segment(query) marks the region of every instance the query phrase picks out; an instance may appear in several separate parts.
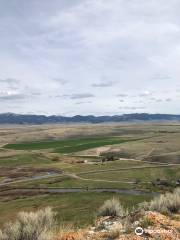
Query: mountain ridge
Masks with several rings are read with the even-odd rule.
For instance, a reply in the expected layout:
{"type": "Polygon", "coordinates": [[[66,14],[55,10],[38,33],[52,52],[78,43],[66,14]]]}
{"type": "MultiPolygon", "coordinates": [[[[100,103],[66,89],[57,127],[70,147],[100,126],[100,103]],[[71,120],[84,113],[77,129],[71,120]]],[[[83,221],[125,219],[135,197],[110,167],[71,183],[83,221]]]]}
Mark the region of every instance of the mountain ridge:
{"type": "Polygon", "coordinates": [[[77,115],[70,117],[63,116],[59,115],[53,115],[45,116],[47,115],[26,114],[5,113],[1,113],[0,116],[0,124],[43,124],[70,123],[95,123],[116,122],[125,122],[146,121],[180,121],[180,115],[168,114],[159,114],[139,113],[135,113],[119,115],[105,115],[99,116],[89,115],[83,116],[85,115],[77,115]]]}

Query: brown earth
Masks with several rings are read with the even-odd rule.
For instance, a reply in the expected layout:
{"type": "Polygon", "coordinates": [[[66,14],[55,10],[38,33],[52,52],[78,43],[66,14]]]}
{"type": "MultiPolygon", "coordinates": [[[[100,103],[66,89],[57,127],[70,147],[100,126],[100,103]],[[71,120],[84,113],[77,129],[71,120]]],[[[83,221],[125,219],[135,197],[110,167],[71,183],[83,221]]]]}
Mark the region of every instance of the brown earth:
{"type": "Polygon", "coordinates": [[[120,223],[118,219],[114,219],[111,217],[106,217],[99,219],[96,223],[95,227],[92,227],[87,230],[71,231],[56,239],[59,240],[108,240],[112,239],[121,240],[180,240],[180,214],[172,216],[166,216],[156,212],[146,212],[143,217],[146,216],[147,222],[149,222],[149,226],[143,227],[144,233],[140,236],[135,235],[135,226],[128,234],[129,230],[126,232],[123,228],[122,224],[120,223]],[[104,228],[101,226],[106,226],[104,228]]]}

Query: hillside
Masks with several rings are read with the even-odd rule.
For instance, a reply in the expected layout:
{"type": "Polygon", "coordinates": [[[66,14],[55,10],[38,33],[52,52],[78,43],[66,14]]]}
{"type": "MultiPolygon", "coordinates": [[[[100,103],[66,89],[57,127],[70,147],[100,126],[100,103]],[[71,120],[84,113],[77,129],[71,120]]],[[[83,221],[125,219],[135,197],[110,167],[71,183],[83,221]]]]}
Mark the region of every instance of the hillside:
{"type": "Polygon", "coordinates": [[[70,226],[62,224],[57,227],[56,220],[56,213],[50,208],[41,209],[35,212],[21,212],[18,214],[15,222],[10,222],[4,226],[2,230],[0,230],[0,239],[3,240],[68,240],[142,240],[140,239],[149,240],[176,240],[180,239],[180,189],[176,188],[172,193],[167,193],[157,196],[149,202],[144,202],[138,205],[136,208],[132,207],[129,209],[122,205],[118,198],[113,198],[106,201],[104,203],[99,209],[95,220],[93,226],[89,226],[86,228],[74,228],[73,225],[70,226]]]}

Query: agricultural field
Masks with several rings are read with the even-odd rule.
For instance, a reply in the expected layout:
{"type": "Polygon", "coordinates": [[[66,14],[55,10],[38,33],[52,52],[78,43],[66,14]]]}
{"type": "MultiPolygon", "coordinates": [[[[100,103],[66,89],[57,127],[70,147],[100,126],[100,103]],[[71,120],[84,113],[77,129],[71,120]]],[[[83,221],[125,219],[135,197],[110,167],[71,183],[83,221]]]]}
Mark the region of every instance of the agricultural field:
{"type": "Polygon", "coordinates": [[[132,203],[135,205],[145,200],[149,200],[155,195],[166,190],[171,190],[180,184],[180,124],[172,122],[164,123],[106,124],[47,125],[33,126],[27,126],[23,125],[19,126],[5,125],[0,126],[0,226],[6,220],[13,220],[19,210],[31,210],[48,206],[54,207],[58,214],[59,222],[66,222],[74,224],[86,225],[92,223],[98,208],[106,199],[116,196],[128,207],[132,207],[132,203]]]}

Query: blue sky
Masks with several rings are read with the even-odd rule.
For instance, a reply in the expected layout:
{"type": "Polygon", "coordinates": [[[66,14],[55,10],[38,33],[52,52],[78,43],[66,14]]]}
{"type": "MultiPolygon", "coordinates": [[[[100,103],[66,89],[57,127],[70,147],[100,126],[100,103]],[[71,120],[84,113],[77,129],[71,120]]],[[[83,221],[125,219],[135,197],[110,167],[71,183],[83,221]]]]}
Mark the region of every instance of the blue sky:
{"type": "Polygon", "coordinates": [[[77,114],[83,114],[107,115],[140,112],[180,114],[179,106],[180,96],[180,0],[174,0],[67,0],[32,0],[28,1],[20,0],[0,0],[0,112],[30,113],[43,114],[57,114],[69,116],[77,114]]]}

